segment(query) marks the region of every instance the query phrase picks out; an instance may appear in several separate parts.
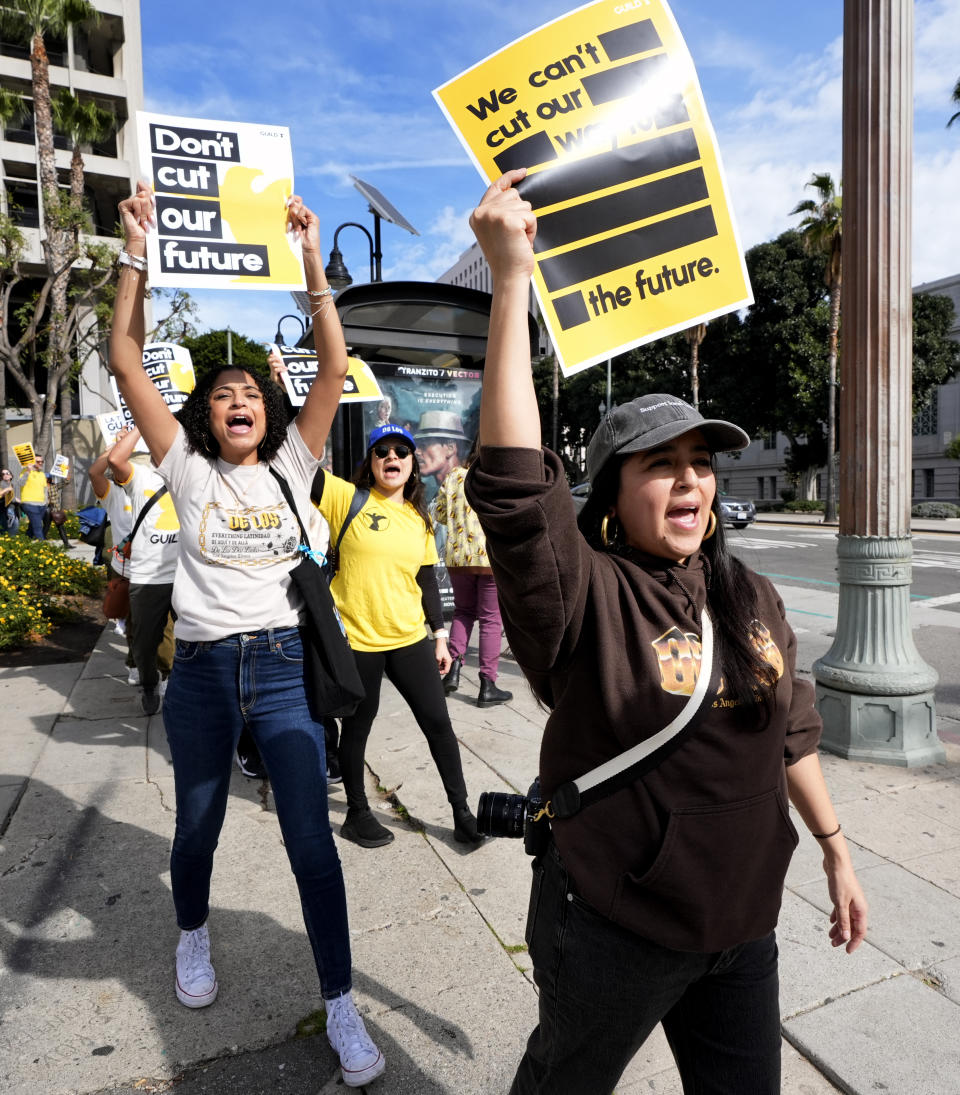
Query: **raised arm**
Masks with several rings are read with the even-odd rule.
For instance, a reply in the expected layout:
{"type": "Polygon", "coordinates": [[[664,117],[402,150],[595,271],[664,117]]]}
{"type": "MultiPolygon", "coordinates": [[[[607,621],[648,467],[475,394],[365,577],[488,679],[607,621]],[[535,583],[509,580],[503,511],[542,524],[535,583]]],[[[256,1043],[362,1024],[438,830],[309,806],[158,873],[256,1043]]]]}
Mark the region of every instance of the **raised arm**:
{"type": "Polygon", "coordinates": [[[480,431],[484,445],[539,449],[541,442],[540,418],[533,385],[527,320],[529,284],[534,265],[533,242],[536,232],[536,219],[529,202],[523,200],[513,186],[525,176],[525,168],[508,172],[490,186],[469,221],[490,267],[493,280],[493,293],[480,413],[480,431]]]}
{"type": "Polygon", "coordinates": [[[124,251],[134,260],[142,260],[143,270],[128,264],[120,265],[110,344],[110,367],[121,393],[137,424],[155,462],[160,464],[177,434],[177,423],[157,389],[143,368],[142,357],[145,336],[144,313],[144,298],[146,279],[146,234],[154,222],[154,201],[150,187],[141,180],[135,195],[121,202],[119,208],[125,238],[124,251]]]}
{"type": "Polygon", "coordinates": [[[119,435],[114,447],[107,454],[108,462],[116,484],[122,486],[128,483],[133,473],[133,469],[130,459],[137,442],[140,438],[140,432],[135,429],[131,429],[119,435]]]}
{"type": "Polygon", "coordinates": [[[88,475],[98,500],[103,500],[109,492],[110,483],[106,476],[109,458],[116,444],[129,433],[134,431],[132,427],[119,431],[114,439],[114,444],[110,449],[106,449],[93,463],[88,470],[88,475]]]}
{"type": "MultiPolygon", "coordinates": [[[[301,438],[315,457],[321,457],[338,406],[348,369],[346,346],[340,322],[324,272],[319,233],[319,224],[317,216],[305,206],[299,196],[293,195],[288,204],[288,227],[301,240],[307,292],[310,298],[314,343],[318,364],[318,372],[296,421],[301,438]]],[[[274,379],[279,381],[276,371],[272,369],[274,379]]]]}
{"type": "Polygon", "coordinates": [[[811,753],[786,768],[789,796],[809,831],[817,838],[824,856],[823,863],[832,904],[830,937],[833,947],[844,946],[847,953],[852,953],[860,944],[866,935],[868,919],[868,904],[855,874],[850,855],[828,792],[817,753],[811,753]]]}

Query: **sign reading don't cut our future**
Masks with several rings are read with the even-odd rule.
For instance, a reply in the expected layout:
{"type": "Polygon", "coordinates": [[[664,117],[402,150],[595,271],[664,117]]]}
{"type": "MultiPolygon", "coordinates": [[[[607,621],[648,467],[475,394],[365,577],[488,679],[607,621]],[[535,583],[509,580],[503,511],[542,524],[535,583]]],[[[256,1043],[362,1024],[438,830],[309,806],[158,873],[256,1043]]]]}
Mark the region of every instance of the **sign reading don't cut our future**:
{"type": "Polygon", "coordinates": [[[154,286],[205,288],[301,289],[304,285],[299,242],[286,233],[286,202],[293,192],[293,161],[288,127],[191,119],[137,112],[142,174],[151,181],[156,197],[157,230],[147,235],[149,278],[154,286]]]}

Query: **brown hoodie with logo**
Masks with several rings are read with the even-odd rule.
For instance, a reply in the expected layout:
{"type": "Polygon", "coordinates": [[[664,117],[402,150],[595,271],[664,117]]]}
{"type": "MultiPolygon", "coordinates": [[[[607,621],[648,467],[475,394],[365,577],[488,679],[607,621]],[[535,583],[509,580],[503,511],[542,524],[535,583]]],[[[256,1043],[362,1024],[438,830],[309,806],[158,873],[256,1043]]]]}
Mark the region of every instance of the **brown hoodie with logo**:
{"type": "MultiPolygon", "coordinates": [[[[508,642],[537,697],[551,709],[541,747],[540,776],[544,800],[566,781],[573,780],[662,729],[683,709],[699,672],[701,613],[707,601],[707,572],[699,552],[682,564],[633,552],[630,558],[594,551],[581,536],[560,461],[549,451],[484,447],[467,478],[467,495],[484,528],[508,642]]],[[[772,584],[749,571],[756,588],[764,654],[780,673],[770,723],[758,730],[718,687],[709,690],[690,736],[647,775],[552,826],[556,846],[581,896],[604,916],[661,945],[684,951],[713,952],[766,935],[776,926],[787,867],[798,838],[788,812],[785,767],[817,749],[821,731],[811,685],[795,676],[796,641],[772,584]]]]}

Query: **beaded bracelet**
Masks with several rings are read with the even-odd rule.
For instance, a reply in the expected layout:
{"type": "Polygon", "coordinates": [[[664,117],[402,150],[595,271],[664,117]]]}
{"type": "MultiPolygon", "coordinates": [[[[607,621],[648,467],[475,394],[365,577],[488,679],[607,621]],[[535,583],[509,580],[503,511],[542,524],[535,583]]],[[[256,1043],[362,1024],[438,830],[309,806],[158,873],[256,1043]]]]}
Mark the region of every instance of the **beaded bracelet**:
{"type": "Polygon", "coordinates": [[[312,298],[321,298],[333,295],[333,289],[329,286],[321,290],[313,290],[307,289],[306,291],[308,296],[312,298]]]}
{"type": "Polygon", "coordinates": [[[820,840],[828,839],[840,833],[842,825],[838,824],[836,829],[829,833],[824,834],[812,833],[811,834],[815,839],[820,840]]]}

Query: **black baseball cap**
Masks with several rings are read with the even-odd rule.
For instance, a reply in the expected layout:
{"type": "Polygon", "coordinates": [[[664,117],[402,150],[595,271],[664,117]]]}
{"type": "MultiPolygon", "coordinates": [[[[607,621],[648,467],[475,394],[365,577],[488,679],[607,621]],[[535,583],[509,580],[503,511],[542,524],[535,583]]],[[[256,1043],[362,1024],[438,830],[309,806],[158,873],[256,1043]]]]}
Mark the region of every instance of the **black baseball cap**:
{"type": "Polygon", "coordinates": [[[672,395],[654,392],[616,407],[604,417],[589,443],[586,454],[586,468],[590,482],[595,483],[601,471],[612,457],[650,450],[693,430],[700,430],[712,452],[743,450],[750,444],[750,437],[739,427],[725,420],[706,419],[690,404],[672,395]]]}

